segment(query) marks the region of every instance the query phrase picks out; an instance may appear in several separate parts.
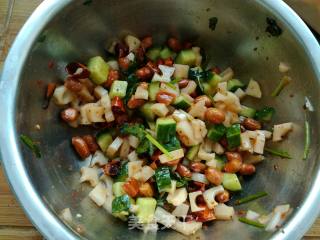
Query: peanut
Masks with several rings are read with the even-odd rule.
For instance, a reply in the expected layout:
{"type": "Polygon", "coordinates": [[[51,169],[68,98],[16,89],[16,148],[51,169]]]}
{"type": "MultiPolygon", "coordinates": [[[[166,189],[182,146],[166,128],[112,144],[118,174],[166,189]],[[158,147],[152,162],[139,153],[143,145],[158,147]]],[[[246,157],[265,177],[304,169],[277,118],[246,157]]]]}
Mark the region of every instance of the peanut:
{"type": "Polygon", "coordinates": [[[73,108],[66,108],[68,109],[64,109],[61,113],[61,115],[60,113],[62,119],[66,122],[72,122],[76,120],[78,116],[79,115],[77,110],[73,108]]]}
{"type": "Polygon", "coordinates": [[[222,179],[223,175],[222,172],[219,171],[213,168],[209,168],[205,170],[205,175],[209,182],[215,185],[220,185],[222,183],[222,179]]]}
{"type": "Polygon", "coordinates": [[[89,148],[87,144],[83,139],[83,138],[77,136],[72,138],[72,144],[79,156],[83,159],[87,158],[90,154],[90,152],[89,148]]]}
{"type": "Polygon", "coordinates": [[[225,119],[225,114],[222,110],[215,108],[208,108],[205,114],[205,116],[206,120],[210,122],[215,124],[219,124],[223,122],[225,119]]]}
{"type": "Polygon", "coordinates": [[[245,128],[249,130],[256,131],[254,130],[259,130],[261,129],[261,125],[260,122],[257,121],[251,118],[246,118],[242,123],[245,128]]]}

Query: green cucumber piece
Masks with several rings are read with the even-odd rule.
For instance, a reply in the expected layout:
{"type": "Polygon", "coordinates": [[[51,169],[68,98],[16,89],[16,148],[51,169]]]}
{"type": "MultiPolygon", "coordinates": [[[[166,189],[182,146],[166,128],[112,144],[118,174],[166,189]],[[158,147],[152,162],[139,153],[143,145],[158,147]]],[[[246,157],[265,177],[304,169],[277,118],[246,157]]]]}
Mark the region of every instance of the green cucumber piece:
{"type": "Polygon", "coordinates": [[[173,53],[168,47],[164,47],[160,52],[159,56],[160,56],[161,59],[166,59],[172,56],[173,54],[173,53]]]}
{"type": "Polygon", "coordinates": [[[124,98],[126,95],[126,91],[128,86],[128,82],[126,81],[121,81],[117,80],[112,83],[109,95],[111,99],[115,97],[116,96],[121,97],[119,98],[124,98]]]}
{"type": "Polygon", "coordinates": [[[170,142],[171,139],[176,136],[176,122],[171,118],[158,118],[156,121],[156,132],[157,140],[161,143],[165,143],[170,142]]]}
{"type": "Polygon", "coordinates": [[[217,155],[216,153],[215,157],[216,163],[216,169],[220,170],[221,171],[222,171],[224,167],[227,160],[225,155],[217,155]]]}
{"type": "Polygon", "coordinates": [[[218,124],[216,125],[215,125],[209,129],[207,136],[209,139],[215,142],[218,142],[225,134],[227,130],[227,128],[222,124],[218,124]]]}
{"type": "Polygon", "coordinates": [[[121,196],[125,194],[125,192],[122,187],[125,183],[126,182],[115,182],[112,186],[113,194],[117,197],[121,196]]]}
{"type": "Polygon", "coordinates": [[[255,117],[257,120],[262,121],[268,122],[271,121],[275,113],[275,109],[272,107],[264,107],[264,108],[256,112],[255,117]]]}
{"type": "Polygon", "coordinates": [[[245,106],[242,105],[241,107],[241,111],[239,113],[240,116],[248,117],[249,118],[253,118],[255,116],[256,112],[257,111],[253,108],[245,106]]]}
{"type": "Polygon", "coordinates": [[[210,85],[210,84],[206,82],[202,84],[203,88],[203,91],[205,95],[209,96],[213,96],[215,94],[216,90],[217,89],[211,86],[210,85]]]}
{"type": "Polygon", "coordinates": [[[188,160],[193,161],[197,154],[198,154],[200,146],[200,143],[199,145],[191,146],[193,147],[189,148],[188,153],[187,151],[186,157],[188,160]]]}
{"type": "Polygon", "coordinates": [[[159,193],[165,190],[166,189],[171,187],[171,180],[170,171],[169,167],[164,167],[157,168],[155,172],[155,177],[159,193]]]}
{"type": "Polygon", "coordinates": [[[223,179],[222,184],[225,189],[232,191],[240,191],[242,188],[239,180],[236,174],[226,173],[223,174],[223,179]]]}
{"type": "Polygon", "coordinates": [[[136,212],[139,222],[140,223],[149,223],[153,220],[154,216],[155,210],[157,203],[156,199],[150,197],[147,197],[143,198],[137,198],[136,203],[136,204],[138,207],[137,214],[136,212]]]}
{"type": "Polygon", "coordinates": [[[140,111],[145,118],[149,121],[153,121],[155,119],[155,115],[152,111],[151,108],[153,104],[154,103],[148,102],[146,103],[140,107],[140,111]]]}
{"type": "Polygon", "coordinates": [[[101,56],[95,56],[97,57],[90,58],[87,66],[90,72],[90,78],[95,84],[99,85],[107,81],[108,76],[109,72],[109,66],[104,60],[101,56]]]}
{"type": "Polygon", "coordinates": [[[191,105],[192,104],[185,95],[185,94],[182,93],[182,94],[178,96],[175,100],[174,104],[173,104],[176,108],[183,109],[188,109],[191,105]]]}
{"type": "Polygon", "coordinates": [[[212,74],[211,78],[208,80],[209,85],[213,88],[216,88],[221,81],[222,79],[222,77],[217,74],[212,74]]]}
{"type": "Polygon", "coordinates": [[[113,139],[112,140],[112,135],[108,132],[101,132],[99,133],[98,133],[96,138],[97,140],[97,142],[102,151],[105,152],[110,144],[112,143],[113,139]]]}
{"type": "Polygon", "coordinates": [[[228,147],[231,149],[238,147],[241,143],[241,139],[240,134],[241,136],[241,131],[240,124],[236,123],[238,124],[234,124],[228,128],[227,129],[226,135],[228,144],[228,147]]]}
{"type": "Polygon", "coordinates": [[[150,102],[151,101],[155,101],[156,99],[157,93],[159,92],[160,88],[160,83],[158,82],[151,82],[149,85],[148,89],[149,95],[150,102]]]}
{"type": "Polygon", "coordinates": [[[178,56],[176,57],[175,62],[179,64],[183,64],[191,66],[194,66],[197,58],[196,54],[193,50],[189,49],[185,50],[183,50],[179,52],[178,56]]]}
{"type": "Polygon", "coordinates": [[[228,81],[227,84],[227,90],[233,92],[237,90],[239,88],[244,88],[246,85],[239,80],[237,79],[232,79],[228,81]]]}
{"type": "Polygon", "coordinates": [[[157,60],[158,59],[160,55],[161,49],[160,47],[156,47],[149,49],[146,54],[147,57],[153,61],[157,60]]]}
{"type": "Polygon", "coordinates": [[[131,200],[129,196],[126,194],[118,197],[115,197],[112,202],[112,213],[117,213],[128,212],[130,208],[131,204],[131,200]]]}

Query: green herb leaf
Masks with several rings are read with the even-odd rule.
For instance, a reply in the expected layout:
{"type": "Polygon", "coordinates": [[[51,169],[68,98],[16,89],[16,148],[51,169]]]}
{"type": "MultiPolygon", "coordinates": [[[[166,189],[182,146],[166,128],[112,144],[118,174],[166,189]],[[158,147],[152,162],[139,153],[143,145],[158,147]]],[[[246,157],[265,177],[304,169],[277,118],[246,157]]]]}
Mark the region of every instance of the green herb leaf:
{"type": "Polygon", "coordinates": [[[135,74],[130,74],[127,78],[126,80],[128,83],[126,94],[125,99],[124,97],[124,102],[127,103],[130,99],[131,97],[135,92],[139,84],[139,80],[136,76],[135,74]]]}
{"type": "Polygon", "coordinates": [[[209,20],[209,27],[213,32],[215,30],[218,22],[218,18],[216,17],[211,17],[209,20]]]}
{"type": "Polygon", "coordinates": [[[250,220],[246,218],[242,217],[239,217],[238,220],[243,223],[259,228],[265,228],[265,225],[262,224],[256,221],[250,220]]]}
{"type": "Polygon", "coordinates": [[[303,160],[306,160],[308,157],[310,149],[310,126],[308,121],[305,121],[305,143],[304,147],[303,160]]]}
{"type": "Polygon", "coordinates": [[[141,142],[145,137],[145,127],[141,124],[137,124],[131,125],[127,123],[125,123],[120,129],[120,133],[124,135],[132,135],[136,136],[139,140],[141,142]]]}
{"type": "Polygon", "coordinates": [[[255,194],[253,194],[243,198],[236,201],[235,204],[238,205],[250,202],[260,198],[264,197],[268,195],[266,192],[259,192],[255,194]]]}
{"type": "Polygon", "coordinates": [[[30,137],[21,134],[20,136],[20,140],[34,153],[37,158],[41,158],[41,152],[39,148],[30,137]]]}
{"type": "Polygon", "coordinates": [[[166,200],[168,193],[164,192],[162,192],[157,199],[157,206],[163,207],[166,202],[166,200]]]}
{"type": "Polygon", "coordinates": [[[170,141],[166,143],[163,143],[163,147],[169,151],[167,152],[170,152],[181,148],[181,146],[180,142],[177,137],[178,136],[172,136],[170,139],[170,141]]]}
{"type": "Polygon", "coordinates": [[[283,157],[281,158],[286,158],[290,159],[292,158],[288,152],[281,150],[278,149],[264,148],[265,152],[269,153],[273,155],[283,157]]]}

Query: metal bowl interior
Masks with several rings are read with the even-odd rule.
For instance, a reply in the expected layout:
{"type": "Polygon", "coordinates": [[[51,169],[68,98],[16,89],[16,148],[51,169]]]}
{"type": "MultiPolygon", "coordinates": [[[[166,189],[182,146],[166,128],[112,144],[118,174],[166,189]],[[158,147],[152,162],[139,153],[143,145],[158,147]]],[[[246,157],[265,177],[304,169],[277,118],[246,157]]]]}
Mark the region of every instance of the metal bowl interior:
{"type": "Polygon", "coordinates": [[[43,110],[41,106],[46,83],[54,81],[62,81],[65,75],[64,66],[70,61],[85,61],[91,56],[104,54],[104,45],[129,33],[139,36],[152,35],[160,45],[169,35],[193,41],[205,49],[209,65],[217,65],[223,68],[230,66],[234,69],[237,77],[247,82],[251,77],[260,82],[263,90],[263,100],[252,101],[246,99],[245,104],[259,108],[265,105],[274,106],[277,111],[276,117],[270,125],[290,121],[294,122],[294,130],[287,139],[277,146],[290,152],[294,159],[290,160],[269,156],[258,167],[257,174],[245,180],[243,194],[248,194],[263,190],[269,193],[269,196],[252,204],[243,205],[237,209],[259,208],[268,211],[278,204],[289,203],[295,209],[281,231],[271,234],[235,221],[229,222],[214,222],[205,230],[199,232],[191,238],[215,239],[297,239],[301,237],[314,220],[319,211],[320,194],[315,182],[319,181],[318,140],[320,126],[319,105],[319,96],[320,61],[316,57],[320,56],[319,45],[301,20],[282,1],[274,0],[265,1],[239,0],[210,0],[192,1],[176,0],[134,1],[126,0],[60,1],[56,0],[43,2],[26,24],[15,41],[5,64],[2,80],[0,84],[0,100],[1,112],[0,121],[3,125],[0,130],[1,149],[5,170],[13,188],[30,218],[44,235],[49,239],[75,239],[80,236],[75,230],[77,225],[81,225],[84,231],[81,235],[89,239],[183,239],[183,236],[170,230],[164,230],[157,233],[145,235],[137,230],[128,230],[128,225],[109,215],[105,210],[97,208],[87,197],[90,188],[79,182],[79,168],[85,164],[79,160],[70,145],[70,137],[81,132],[92,132],[92,129],[71,129],[59,121],[59,108],[51,104],[49,110],[43,110]],[[276,98],[269,97],[271,93],[282,76],[277,69],[280,61],[288,62],[291,67],[290,75],[294,81],[276,98]],[[43,157],[37,160],[19,141],[19,134],[25,134],[40,142],[43,157]],[[310,154],[308,160],[302,161],[304,142],[304,124],[306,117],[310,123],[312,138],[310,154]],[[275,18],[283,30],[283,34],[278,37],[273,37],[266,33],[266,17],[275,18]],[[69,206],[74,216],[74,224],[66,226],[58,219],[58,212],[69,206]],[[306,95],[310,99],[316,111],[307,113],[303,108],[306,95]],[[209,28],[210,17],[218,17],[218,22],[215,31],[209,28]],[[51,61],[55,63],[53,68],[49,69],[47,64],[51,61]],[[42,127],[40,131],[35,129],[36,123],[42,127]],[[76,213],[80,213],[83,217],[75,218],[76,213]]]}

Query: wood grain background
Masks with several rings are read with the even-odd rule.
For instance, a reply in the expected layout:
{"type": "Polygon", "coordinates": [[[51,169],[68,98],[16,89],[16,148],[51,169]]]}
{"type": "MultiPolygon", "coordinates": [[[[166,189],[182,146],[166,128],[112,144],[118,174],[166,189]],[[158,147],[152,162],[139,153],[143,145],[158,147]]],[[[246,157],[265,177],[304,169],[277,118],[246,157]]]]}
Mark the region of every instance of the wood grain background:
{"type": "MultiPolygon", "coordinates": [[[[15,240],[19,239],[24,240],[36,240],[43,239],[27,218],[11,191],[7,183],[3,172],[0,165],[0,240],[15,240]]],[[[19,30],[35,8],[43,1],[41,0],[16,0],[8,31],[0,38],[0,42],[2,42],[0,52],[0,69],[11,44],[19,30]]],[[[305,236],[304,239],[309,240],[316,239],[320,239],[320,219],[318,219],[313,226],[305,236]]],[[[6,11],[7,1],[5,0],[0,0],[0,22],[4,20],[6,11]]]]}

